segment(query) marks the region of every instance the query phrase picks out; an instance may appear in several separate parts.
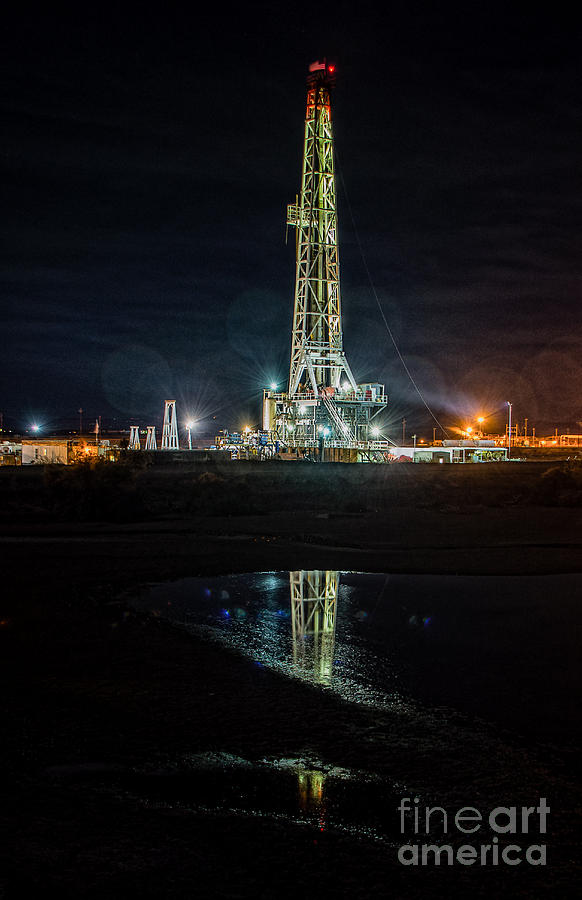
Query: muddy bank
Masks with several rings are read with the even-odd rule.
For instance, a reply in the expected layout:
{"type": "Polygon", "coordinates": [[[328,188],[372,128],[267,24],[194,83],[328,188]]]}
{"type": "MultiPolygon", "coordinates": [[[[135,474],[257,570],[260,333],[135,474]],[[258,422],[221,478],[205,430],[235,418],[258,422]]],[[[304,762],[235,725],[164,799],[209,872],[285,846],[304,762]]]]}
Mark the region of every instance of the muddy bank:
{"type": "Polygon", "coordinates": [[[543,507],[548,508],[582,508],[582,460],[557,463],[509,463],[470,465],[359,465],[292,463],[210,463],[147,466],[138,454],[123,464],[0,468],[0,521],[8,526],[18,523],[82,521],[135,522],[173,518],[263,515],[284,512],[303,514],[353,514],[390,512],[394,507],[445,513],[466,510],[543,507]]]}

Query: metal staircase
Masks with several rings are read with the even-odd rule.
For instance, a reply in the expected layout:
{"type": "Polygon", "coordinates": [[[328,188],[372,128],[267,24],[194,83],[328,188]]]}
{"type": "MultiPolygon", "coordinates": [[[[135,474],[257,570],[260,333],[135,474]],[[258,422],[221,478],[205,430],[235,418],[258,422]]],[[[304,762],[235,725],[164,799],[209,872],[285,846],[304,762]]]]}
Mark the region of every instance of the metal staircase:
{"type": "Polygon", "coordinates": [[[328,413],[333,426],[337,434],[338,439],[344,441],[356,441],[356,435],[344,417],[339,407],[332,397],[324,391],[319,394],[328,413]]]}

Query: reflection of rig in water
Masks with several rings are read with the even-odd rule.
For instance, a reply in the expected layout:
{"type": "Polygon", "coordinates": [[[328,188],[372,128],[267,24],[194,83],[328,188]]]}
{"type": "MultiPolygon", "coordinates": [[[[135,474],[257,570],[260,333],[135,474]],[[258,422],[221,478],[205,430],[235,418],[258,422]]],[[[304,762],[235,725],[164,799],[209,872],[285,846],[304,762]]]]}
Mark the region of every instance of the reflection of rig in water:
{"type": "Polygon", "coordinates": [[[324,788],[326,777],[326,773],[317,769],[309,769],[301,767],[297,769],[298,791],[298,799],[299,807],[303,813],[312,816],[316,816],[320,830],[323,831],[326,825],[326,808],[324,792],[324,788]]]}
{"type": "Polygon", "coordinates": [[[301,671],[304,676],[321,684],[329,684],[332,678],[339,579],[339,572],[328,570],[290,571],[291,609],[294,663],[301,671]]]}

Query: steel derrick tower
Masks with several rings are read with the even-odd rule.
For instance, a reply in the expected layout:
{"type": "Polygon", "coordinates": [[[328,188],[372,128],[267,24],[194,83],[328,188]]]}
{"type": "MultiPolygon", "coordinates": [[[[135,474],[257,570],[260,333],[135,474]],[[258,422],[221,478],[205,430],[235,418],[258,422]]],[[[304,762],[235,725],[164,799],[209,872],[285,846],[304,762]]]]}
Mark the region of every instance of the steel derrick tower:
{"type": "Polygon", "coordinates": [[[388,441],[370,440],[378,430],[371,426],[372,421],[388,404],[383,385],[376,382],[357,384],[343,349],[334,150],[331,110],[331,95],[336,68],[324,61],[312,63],[308,73],[301,192],[287,209],[287,224],[296,227],[296,269],[289,379],[287,392],[265,389],[263,399],[263,427],[279,445],[300,455],[342,461],[384,461],[383,455],[388,449],[388,441]]]}
{"type": "Polygon", "coordinates": [[[314,62],[309,69],[301,193],[297,203],[288,207],[287,223],[297,228],[296,273],[292,345],[288,392],[290,397],[295,395],[304,376],[316,396],[322,387],[339,388],[343,374],[354,391],[356,384],[343,350],[337,233],[337,216],[330,95],[334,77],[334,66],[314,62]]]}

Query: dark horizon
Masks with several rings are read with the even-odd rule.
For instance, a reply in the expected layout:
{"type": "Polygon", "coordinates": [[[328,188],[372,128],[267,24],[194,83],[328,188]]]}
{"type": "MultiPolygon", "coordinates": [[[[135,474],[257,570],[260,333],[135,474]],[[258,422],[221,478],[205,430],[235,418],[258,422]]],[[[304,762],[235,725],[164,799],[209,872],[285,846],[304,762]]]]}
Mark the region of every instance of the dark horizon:
{"type": "Polygon", "coordinates": [[[446,427],[488,416],[502,432],[510,399],[515,421],[541,432],[576,430],[582,418],[582,315],[579,300],[581,278],[582,176],[578,160],[582,117],[578,55],[580,24],[574,17],[460,6],[413,11],[405,4],[363,8],[358,19],[346,2],[315,18],[307,5],[278,9],[259,3],[237,16],[168,14],[109,19],[104,10],[81,19],[11,13],[4,46],[5,216],[2,330],[3,387],[0,402],[5,428],[24,429],[37,424],[75,429],[80,406],[86,418],[161,425],[164,399],[176,398],[180,420],[194,416],[206,433],[259,422],[262,388],[287,383],[294,279],[293,238],[285,245],[285,212],[300,186],[306,70],[309,62],[324,55],[336,62],[338,76],[333,109],[337,155],[344,347],[358,381],[383,381],[392,400],[384,417],[387,434],[398,435],[405,416],[408,430],[431,438],[433,424],[397,359],[367,278],[360,242],[384,313],[407,364],[429,405],[446,427]]]}

